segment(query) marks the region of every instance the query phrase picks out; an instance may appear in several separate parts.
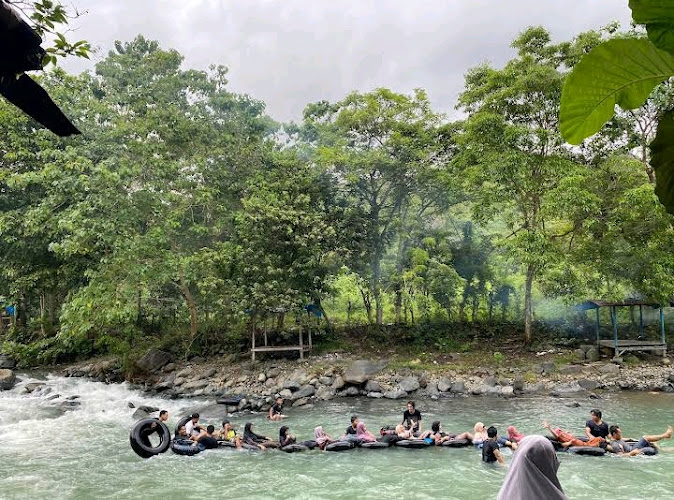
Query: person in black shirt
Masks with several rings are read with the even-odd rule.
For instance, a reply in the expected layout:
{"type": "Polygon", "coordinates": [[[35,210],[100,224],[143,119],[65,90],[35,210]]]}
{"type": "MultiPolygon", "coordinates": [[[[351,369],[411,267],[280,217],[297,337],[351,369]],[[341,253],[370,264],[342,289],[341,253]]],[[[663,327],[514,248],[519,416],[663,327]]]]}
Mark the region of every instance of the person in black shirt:
{"type": "Polygon", "coordinates": [[[486,463],[492,463],[497,462],[502,465],[505,465],[505,457],[500,453],[497,441],[497,430],[494,426],[490,426],[487,430],[488,439],[483,443],[482,454],[482,460],[486,463]]]}
{"type": "Polygon", "coordinates": [[[352,415],[350,420],[351,424],[350,426],[346,428],[345,435],[356,435],[357,431],[357,426],[359,422],[358,416],[356,415],[352,415]]]}
{"type": "Polygon", "coordinates": [[[407,406],[407,410],[404,412],[402,422],[406,429],[410,430],[415,433],[419,433],[421,430],[421,424],[422,418],[420,412],[415,407],[415,403],[412,401],[408,401],[407,406]]]}
{"type": "Polygon", "coordinates": [[[198,438],[198,444],[201,448],[206,449],[212,449],[218,447],[218,443],[216,439],[213,435],[215,429],[213,425],[208,425],[206,429],[206,434],[198,438]]]}
{"type": "Polygon", "coordinates": [[[274,405],[270,408],[268,418],[269,420],[278,421],[282,420],[286,416],[282,414],[283,410],[283,405],[284,401],[282,397],[277,397],[274,405]]]}
{"type": "Polygon", "coordinates": [[[289,433],[289,427],[284,425],[280,428],[279,433],[279,439],[280,447],[282,448],[291,444],[295,444],[296,440],[295,436],[289,433]]]}
{"type": "Polygon", "coordinates": [[[609,428],[607,424],[602,421],[602,412],[598,409],[592,409],[590,413],[591,419],[586,422],[585,434],[588,438],[599,437],[606,439],[609,433],[609,428]]]}

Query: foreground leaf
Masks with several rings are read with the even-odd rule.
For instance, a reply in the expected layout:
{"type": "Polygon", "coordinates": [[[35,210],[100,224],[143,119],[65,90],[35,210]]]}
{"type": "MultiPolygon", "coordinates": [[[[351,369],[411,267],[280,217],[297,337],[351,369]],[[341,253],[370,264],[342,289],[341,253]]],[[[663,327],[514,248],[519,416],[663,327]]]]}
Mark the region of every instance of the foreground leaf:
{"type": "Polygon", "coordinates": [[[668,52],[674,54],[674,0],[630,0],[629,5],[632,11],[633,20],[637,24],[645,25],[649,38],[657,48],[668,52]]]}
{"type": "Polygon", "coordinates": [[[661,202],[665,207],[668,213],[674,214],[674,111],[669,111],[659,120],[657,134],[650,146],[651,154],[651,163],[656,173],[656,183],[655,192],[661,202]]]}
{"type": "Polygon", "coordinates": [[[598,46],[585,56],[573,69],[566,81],[563,89],[560,113],[560,130],[565,140],[572,144],[578,144],[584,139],[596,133],[614,114],[615,104],[620,105],[624,109],[631,109],[639,107],[643,104],[656,86],[674,74],[674,56],[659,50],[647,39],[618,39],[606,42],[598,46]]]}

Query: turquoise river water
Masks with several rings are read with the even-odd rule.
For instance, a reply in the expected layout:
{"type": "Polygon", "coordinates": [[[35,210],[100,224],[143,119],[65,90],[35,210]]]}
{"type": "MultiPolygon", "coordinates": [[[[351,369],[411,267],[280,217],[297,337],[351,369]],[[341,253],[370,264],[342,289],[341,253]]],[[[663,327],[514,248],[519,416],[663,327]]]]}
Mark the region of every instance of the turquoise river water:
{"type": "MultiPolygon", "coordinates": [[[[471,448],[459,449],[433,448],[417,450],[394,448],[379,450],[358,449],[340,453],[314,451],[290,454],[277,451],[256,452],[213,449],[189,458],[168,452],[152,459],[141,459],[130,449],[128,435],[134,421],[127,403],[148,404],[169,409],[171,429],[179,416],[210,403],[205,400],[166,400],[148,397],[124,384],[110,385],[79,379],[48,376],[41,380],[62,397],[78,395],[82,406],[63,414],[47,397],[22,394],[24,384],[33,380],[26,376],[13,390],[0,392],[0,498],[98,499],[107,498],[177,499],[244,498],[350,499],[354,498],[411,499],[439,498],[456,499],[495,499],[507,469],[482,465],[479,453],[471,448]]],[[[512,423],[526,433],[543,433],[539,425],[542,418],[581,434],[590,409],[599,405],[609,423],[620,423],[626,436],[663,432],[674,419],[674,394],[615,393],[603,396],[602,400],[537,397],[507,399],[457,398],[417,402],[426,425],[439,418],[447,432],[470,430],[477,419],[504,429],[512,423]],[[569,405],[576,400],[580,407],[569,405]]],[[[647,499],[670,498],[674,492],[674,441],[663,441],[661,454],[653,457],[588,457],[560,454],[559,479],[569,499],[647,499]]],[[[332,436],[341,434],[355,411],[373,432],[382,426],[399,422],[405,401],[354,399],[342,399],[288,411],[287,424],[299,440],[310,439],[315,425],[323,425],[332,436]]],[[[232,417],[240,431],[247,420],[255,422],[257,432],[275,437],[279,428],[258,414],[232,417]]],[[[202,412],[203,421],[217,424],[224,416],[221,408],[211,406],[202,412]]]]}

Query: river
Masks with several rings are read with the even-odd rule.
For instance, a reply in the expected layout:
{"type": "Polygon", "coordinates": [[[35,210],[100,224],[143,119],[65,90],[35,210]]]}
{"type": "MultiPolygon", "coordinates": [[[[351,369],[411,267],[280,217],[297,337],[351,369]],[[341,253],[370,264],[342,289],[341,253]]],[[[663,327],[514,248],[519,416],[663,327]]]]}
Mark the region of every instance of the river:
{"type": "MultiPolygon", "coordinates": [[[[52,391],[47,395],[22,394],[26,383],[37,380],[25,376],[13,390],[0,392],[0,498],[47,498],[51,499],[128,498],[158,499],[261,498],[351,499],[356,498],[407,498],[490,499],[496,496],[505,475],[505,468],[483,466],[479,453],[471,448],[459,449],[435,448],[413,450],[394,448],[379,450],[358,449],[341,453],[314,451],[292,454],[275,451],[257,452],[212,449],[191,458],[167,453],[147,460],[137,457],[129,446],[128,432],[134,422],[128,403],[152,405],[170,410],[170,429],[181,415],[208,404],[207,400],[149,398],[126,384],[108,385],[83,379],[48,376],[40,378],[52,391]],[[55,405],[70,395],[82,404],[71,411],[62,412],[55,405]],[[58,399],[47,401],[52,394],[61,394],[58,399]]],[[[619,422],[626,436],[663,432],[674,419],[674,394],[613,393],[600,400],[579,399],[580,408],[569,405],[575,400],[538,397],[508,399],[462,398],[417,402],[427,427],[433,419],[441,419],[444,429],[454,432],[470,430],[477,419],[504,430],[511,423],[526,433],[541,433],[540,420],[546,417],[558,426],[581,432],[590,409],[599,405],[609,423],[619,422]]],[[[671,497],[674,487],[674,442],[664,440],[661,453],[653,457],[588,457],[560,454],[560,482],[569,498],[652,499],[671,497]]],[[[310,439],[315,425],[323,425],[331,435],[340,435],[354,411],[375,433],[380,426],[399,422],[405,401],[358,399],[341,399],[299,409],[289,409],[286,423],[299,440],[310,439]]],[[[257,432],[276,437],[278,427],[259,414],[232,417],[240,432],[248,419],[255,423],[257,432]]],[[[202,412],[202,421],[216,424],[224,417],[221,407],[202,412]]]]}

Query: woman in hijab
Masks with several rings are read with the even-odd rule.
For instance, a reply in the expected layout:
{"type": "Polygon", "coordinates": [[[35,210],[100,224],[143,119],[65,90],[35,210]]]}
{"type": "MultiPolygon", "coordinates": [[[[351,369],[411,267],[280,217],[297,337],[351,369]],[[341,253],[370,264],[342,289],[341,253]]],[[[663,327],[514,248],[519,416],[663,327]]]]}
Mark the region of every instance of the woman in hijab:
{"type": "Polygon", "coordinates": [[[547,438],[537,435],[523,437],[513,458],[503,484],[496,500],[523,500],[544,499],[548,500],[567,499],[557,477],[557,471],[560,466],[553,446],[547,438]]]}
{"type": "Polygon", "coordinates": [[[324,430],[322,426],[319,426],[314,429],[314,439],[318,445],[319,449],[324,450],[327,445],[334,441],[324,430]]]}
{"type": "Polygon", "coordinates": [[[296,442],[295,436],[289,433],[289,427],[284,425],[280,428],[279,433],[279,442],[281,448],[288,445],[293,444],[296,442]]]}
{"type": "Polygon", "coordinates": [[[362,442],[373,442],[377,440],[374,435],[366,429],[364,422],[359,422],[356,429],[356,437],[362,442]]]}
{"type": "Polygon", "coordinates": [[[249,445],[256,447],[261,450],[264,450],[268,447],[273,447],[274,443],[269,437],[259,435],[253,432],[252,428],[253,424],[251,422],[247,422],[244,427],[243,441],[249,445]]]}

